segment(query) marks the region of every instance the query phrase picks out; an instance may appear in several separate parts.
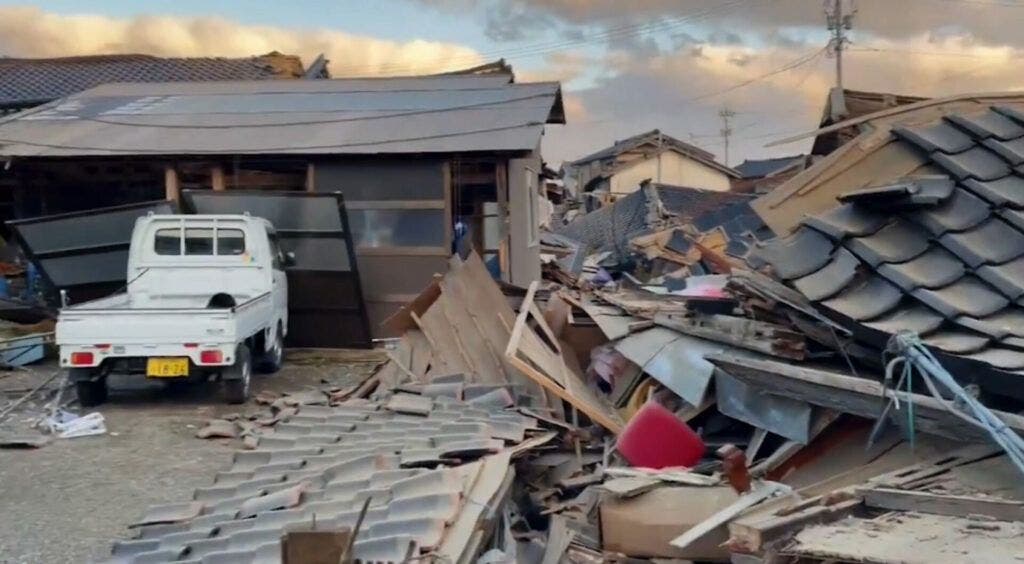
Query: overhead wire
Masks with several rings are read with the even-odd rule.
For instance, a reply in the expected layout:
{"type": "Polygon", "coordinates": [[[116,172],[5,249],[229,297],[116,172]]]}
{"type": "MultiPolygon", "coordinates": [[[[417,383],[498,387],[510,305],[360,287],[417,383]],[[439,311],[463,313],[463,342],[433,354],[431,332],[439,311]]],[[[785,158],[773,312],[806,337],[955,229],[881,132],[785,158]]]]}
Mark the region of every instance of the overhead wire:
{"type": "Polygon", "coordinates": [[[731,92],[771,77],[799,67],[812,61],[825,52],[827,48],[823,47],[807,53],[787,63],[780,67],[768,72],[740,82],[726,88],[711,92],[706,93],[686,99],[685,102],[692,102],[699,101],[731,92]]]}

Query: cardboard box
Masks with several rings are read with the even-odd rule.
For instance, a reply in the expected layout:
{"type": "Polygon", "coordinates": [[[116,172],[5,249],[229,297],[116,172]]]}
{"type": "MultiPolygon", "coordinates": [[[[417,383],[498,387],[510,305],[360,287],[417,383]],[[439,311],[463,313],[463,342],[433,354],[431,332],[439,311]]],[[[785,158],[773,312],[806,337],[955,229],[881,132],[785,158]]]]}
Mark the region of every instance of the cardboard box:
{"type": "Polygon", "coordinates": [[[739,496],[729,486],[704,487],[683,486],[679,487],[661,487],[633,498],[619,499],[609,496],[602,499],[600,506],[600,522],[603,549],[637,557],[657,557],[729,561],[729,552],[719,546],[728,539],[727,526],[720,527],[686,549],[679,549],[670,545],[670,541],[736,500],[739,496]]]}

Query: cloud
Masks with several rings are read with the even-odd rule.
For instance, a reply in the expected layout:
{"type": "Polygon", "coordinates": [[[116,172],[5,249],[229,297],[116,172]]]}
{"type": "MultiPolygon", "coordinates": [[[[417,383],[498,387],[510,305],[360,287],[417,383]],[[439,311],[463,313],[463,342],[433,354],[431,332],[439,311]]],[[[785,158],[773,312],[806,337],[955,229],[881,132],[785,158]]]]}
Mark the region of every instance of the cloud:
{"type": "Polygon", "coordinates": [[[273,26],[247,25],[216,17],[187,17],[144,15],[132,18],[116,18],[94,15],[66,15],[47,12],[35,7],[0,7],[0,52],[7,56],[44,57],[117,53],[141,53],[162,56],[210,56],[243,57],[275,51],[300,55],[307,64],[320,52],[333,61],[330,68],[334,76],[390,74],[421,74],[469,67],[483,62],[478,53],[467,47],[455,44],[420,40],[397,42],[324,29],[292,29],[273,26]]]}

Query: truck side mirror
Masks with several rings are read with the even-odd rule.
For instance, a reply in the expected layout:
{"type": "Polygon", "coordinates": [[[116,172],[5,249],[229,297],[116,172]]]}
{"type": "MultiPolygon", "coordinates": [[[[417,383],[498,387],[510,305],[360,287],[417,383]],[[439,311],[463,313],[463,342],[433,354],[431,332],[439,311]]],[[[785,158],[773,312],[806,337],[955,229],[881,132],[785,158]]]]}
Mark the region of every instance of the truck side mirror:
{"type": "Polygon", "coordinates": [[[283,264],[286,267],[290,267],[295,265],[297,261],[296,260],[295,252],[289,251],[284,253],[284,257],[283,264]]]}

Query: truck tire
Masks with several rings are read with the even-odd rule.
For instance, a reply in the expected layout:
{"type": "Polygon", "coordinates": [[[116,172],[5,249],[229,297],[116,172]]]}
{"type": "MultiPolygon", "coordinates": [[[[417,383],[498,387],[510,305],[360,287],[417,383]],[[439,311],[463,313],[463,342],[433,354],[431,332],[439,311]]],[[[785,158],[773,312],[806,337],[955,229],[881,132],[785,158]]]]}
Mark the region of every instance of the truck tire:
{"type": "Polygon", "coordinates": [[[99,378],[92,380],[78,380],[75,382],[76,394],[79,404],[84,407],[90,407],[102,404],[106,401],[108,396],[106,378],[99,378]]]}
{"type": "Polygon", "coordinates": [[[223,376],[224,393],[226,401],[231,404],[242,404],[248,399],[251,387],[252,375],[252,363],[249,348],[244,344],[240,344],[236,351],[235,364],[225,369],[223,376]]]}
{"type": "Polygon", "coordinates": [[[283,359],[284,355],[283,348],[283,338],[279,327],[275,335],[274,341],[270,350],[263,351],[259,359],[258,367],[261,372],[267,374],[275,373],[280,370],[283,364],[283,359]]]}

